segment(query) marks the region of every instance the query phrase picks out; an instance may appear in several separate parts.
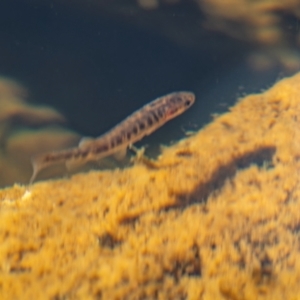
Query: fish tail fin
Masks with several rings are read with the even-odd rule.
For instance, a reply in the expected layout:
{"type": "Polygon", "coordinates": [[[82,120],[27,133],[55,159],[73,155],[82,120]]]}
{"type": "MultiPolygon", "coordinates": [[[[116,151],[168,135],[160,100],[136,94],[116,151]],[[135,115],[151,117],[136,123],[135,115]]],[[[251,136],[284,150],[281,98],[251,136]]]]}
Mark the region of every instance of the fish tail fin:
{"type": "Polygon", "coordinates": [[[33,171],[32,175],[29,181],[29,186],[31,186],[35,180],[40,171],[44,169],[48,166],[58,163],[57,161],[49,159],[47,154],[39,154],[32,157],[31,160],[33,171]]]}
{"type": "Polygon", "coordinates": [[[32,175],[29,181],[29,186],[31,186],[36,178],[38,174],[42,169],[46,167],[42,160],[42,156],[40,155],[36,155],[31,158],[31,160],[33,171],[32,175]]]}

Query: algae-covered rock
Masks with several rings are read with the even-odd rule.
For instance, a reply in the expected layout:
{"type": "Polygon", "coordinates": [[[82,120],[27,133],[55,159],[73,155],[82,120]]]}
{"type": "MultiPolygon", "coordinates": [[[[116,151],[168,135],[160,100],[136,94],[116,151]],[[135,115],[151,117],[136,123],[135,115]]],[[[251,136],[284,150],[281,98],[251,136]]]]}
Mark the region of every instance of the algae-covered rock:
{"type": "Polygon", "coordinates": [[[229,112],[218,117],[199,132],[169,148],[165,149],[158,160],[150,166],[138,164],[123,170],[102,171],[76,174],[71,179],[52,180],[36,183],[28,189],[19,185],[0,191],[0,295],[2,299],[294,299],[300,298],[299,282],[300,278],[299,228],[300,220],[299,158],[300,148],[299,135],[300,95],[299,89],[300,73],[293,77],[282,80],[265,93],[248,96],[238,102],[229,112]]]}

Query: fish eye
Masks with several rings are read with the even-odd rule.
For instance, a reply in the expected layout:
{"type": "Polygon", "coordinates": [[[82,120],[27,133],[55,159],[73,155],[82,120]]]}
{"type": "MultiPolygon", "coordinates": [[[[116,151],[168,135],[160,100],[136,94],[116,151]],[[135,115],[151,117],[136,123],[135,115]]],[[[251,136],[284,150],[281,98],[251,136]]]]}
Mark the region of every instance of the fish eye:
{"type": "Polygon", "coordinates": [[[190,106],[191,102],[190,100],[187,100],[185,103],[186,106],[190,106]]]}

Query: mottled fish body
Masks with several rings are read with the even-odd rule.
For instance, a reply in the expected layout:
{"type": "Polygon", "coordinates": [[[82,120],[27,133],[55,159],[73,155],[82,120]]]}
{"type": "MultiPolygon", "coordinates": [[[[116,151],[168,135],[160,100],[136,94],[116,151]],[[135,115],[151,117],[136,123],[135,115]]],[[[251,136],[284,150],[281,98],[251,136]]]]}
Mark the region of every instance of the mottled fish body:
{"type": "Polygon", "coordinates": [[[126,152],[127,147],[153,132],[170,120],[186,111],[195,101],[195,95],[190,92],[175,92],[159,98],[142,107],[106,133],[94,139],[90,138],[83,138],[77,147],[71,148],[65,150],[55,151],[38,155],[32,158],[33,172],[32,176],[30,180],[30,184],[34,181],[38,173],[47,166],[60,163],[65,163],[68,168],[72,165],[81,164],[91,161],[96,161],[116,153],[126,152]]]}

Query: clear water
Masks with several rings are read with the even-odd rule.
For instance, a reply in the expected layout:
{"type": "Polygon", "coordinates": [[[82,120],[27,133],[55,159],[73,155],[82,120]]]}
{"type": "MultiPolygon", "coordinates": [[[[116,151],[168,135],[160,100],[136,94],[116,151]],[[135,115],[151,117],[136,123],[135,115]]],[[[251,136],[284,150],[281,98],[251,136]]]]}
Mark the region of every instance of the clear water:
{"type": "MultiPolygon", "coordinates": [[[[135,18],[116,16],[107,13],[85,10],[80,7],[73,8],[55,3],[40,4],[39,1],[5,1],[1,3],[0,16],[1,21],[0,34],[0,75],[14,79],[22,83],[30,92],[28,102],[47,105],[60,111],[68,120],[67,127],[84,136],[98,136],[108,130],[144,104],[167,93],[178,90],[190,90],[196,92],[197,100],[192,109],[163,127],[159,131],[142,141],[139,145],[147,144],[151,146],[149,151],[155,153],[159,144],[167,144],[184,136],[184,130],[192,130],[200,128],[212,120],[211,114],[222,112],[235,103],[237,99],[247,93],[258,92],[272,85],[278,78],[283,76],[285,71],[278,68],[261,72],[254,72],[247,64],[245,59],[252,46],[227,38],[222,35],[203,30],[201,34],[201,42],[196,45],[186,45],[175,42],[176,39],[169,38],[159,30],[140,25],[135,18]]],[[[170,10],[169,17],[180,23],[184,24],[190,15],[180,8],[170,10]]],[[[146,12],[143,17],[145,25],[155,21],[156,13],[146,12]]],[[[202,26],[200,18],[198,26],[202,26]]]]}

